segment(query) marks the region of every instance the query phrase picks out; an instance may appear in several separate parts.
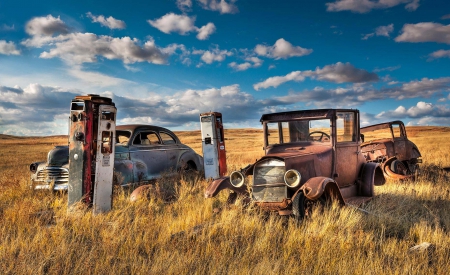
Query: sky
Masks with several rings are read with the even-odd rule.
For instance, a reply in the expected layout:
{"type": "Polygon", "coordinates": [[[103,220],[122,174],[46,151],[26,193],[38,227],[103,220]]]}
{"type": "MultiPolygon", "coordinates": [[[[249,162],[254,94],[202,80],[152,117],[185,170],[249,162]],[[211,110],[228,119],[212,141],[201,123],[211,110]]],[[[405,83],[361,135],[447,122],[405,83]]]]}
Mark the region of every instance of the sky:
{"type": "Polygon", "coordinates": [[[172,130],[192,130],[200,128],[199,113],[212,111],[221,112],[226,128],[259,128],[261,115],[267,113],[320,108],[349,108],[361,110],[361,126],[399,119],[408,125],[431,125],[450,126],[450,0],[440,0],[184,0],[110,1],[72,0],[10,1],[0,0],[0,133],[23,136],[67,135],[70,101],[77,95],[96,94],[112,98],[118,110],[117,124],[145,123],[166,127],[172,130]]]}

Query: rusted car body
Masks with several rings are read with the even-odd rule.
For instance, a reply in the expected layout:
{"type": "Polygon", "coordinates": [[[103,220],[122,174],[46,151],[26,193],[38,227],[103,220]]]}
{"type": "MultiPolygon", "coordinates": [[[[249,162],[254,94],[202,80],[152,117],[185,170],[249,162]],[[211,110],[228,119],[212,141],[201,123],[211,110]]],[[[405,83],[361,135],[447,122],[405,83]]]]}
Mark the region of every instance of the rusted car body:
{"type": "Polygon", "coordinates": [[[415,179],[419,173],[419,165],[422,161],[420,152],[417,146],[407,138],[407,134],[406,129],[402,121],[393,121],[369,126],[361,128],[361,136],[363,140],[362,146],[362,152],[367,162],[375,162],[380,163],[384,174],[386,178],[401,180],[410,179],[415,179]]]}
{"type": "Polygon", "coordinates": [[[310,204],[327,199],[336,199],[342,204],[359,204],[371,199],[374,194],[374,185],[384,185],[384,178],[378,163],[372,162],[367,163],[361,152],[361,147],[359,121],[359,111],[351,109],[318,109],[268,114],[264,114],[261,119],[264,132],[264,145],[265,155],[261,159],[241,170],[232,172],[230,176],[221,178],[214,181],[208,186],[205,192],[205,198],[215,197],[221,190],[230,189],[230,200],[240,195],[265,209],[278,211],[282,215],[293,214],[300,218],[306,215],[310,204]]]}
{"type": "MultiPolygon", "coordinates": [[[[177,136],[168,129],[156,126],[146,125],[122,125],[116,127],[115,140],[114,180],[116,185],[127,186],[134,184],[142,184],[158,178],[164,173],[168,175],[176,173],[181,170],[203,170],[203,158],[188,146],[181,143],[177,136]]],[[[31,182],[34,189],[41,189],[67,190],[69,175],[69,150],[68,146],[57,146],[48,153],[48,158],[46,162],[38,162],[30,164],[31,182]]]]}

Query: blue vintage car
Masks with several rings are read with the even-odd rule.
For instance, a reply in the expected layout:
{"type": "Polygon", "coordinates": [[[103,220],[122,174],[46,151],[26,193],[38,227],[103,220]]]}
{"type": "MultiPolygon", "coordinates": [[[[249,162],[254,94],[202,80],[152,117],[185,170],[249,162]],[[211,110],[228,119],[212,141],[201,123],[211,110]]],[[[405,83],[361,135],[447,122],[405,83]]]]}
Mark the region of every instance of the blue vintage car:
{"type": "MultiPolygon", "coordinates": [[[[123,186],[128,186],[134,184],[143,184],[161,177],[162,173],[173,174],[183,170],[192,170],[203,171],[203,158],[187,145],[182,144],[176,135],[171,131],[162,127],[147,125],[122,125],[116,127],[116,136],[114,171],[114,183],[123,186]]],[[[46,162],[35,162],[30,165],[31,178],[31,182],[34,189],[42,189],[67,190],[69,175],[69,146],[57,146],[48,153],[48,157],[46,162]]]]}

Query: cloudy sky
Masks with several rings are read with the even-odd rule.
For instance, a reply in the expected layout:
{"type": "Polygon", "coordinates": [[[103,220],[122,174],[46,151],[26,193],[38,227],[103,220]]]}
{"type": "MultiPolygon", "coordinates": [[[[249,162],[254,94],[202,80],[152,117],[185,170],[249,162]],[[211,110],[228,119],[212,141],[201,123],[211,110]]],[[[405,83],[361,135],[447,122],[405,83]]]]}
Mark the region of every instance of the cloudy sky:
{"type": "Polygon", "coordinates": [[[118,109],[118,124],[146,123],[164,126],[174,130],[199,129],[199,113],[210,111],[222,112],[227,128],[259,127],[259,119],[263,113],[316,108],[356,108],[362,111],[362,125],[398,119],[410,125],[450,125],[450,2],[446,0],[286,0],[279,1],[259,0],[167,0],[113,1],[0,0],[0,133],[16,135],[44,135],[67,134],[70,101],[77,95],[98,94],[112,98],[118,109]]]}

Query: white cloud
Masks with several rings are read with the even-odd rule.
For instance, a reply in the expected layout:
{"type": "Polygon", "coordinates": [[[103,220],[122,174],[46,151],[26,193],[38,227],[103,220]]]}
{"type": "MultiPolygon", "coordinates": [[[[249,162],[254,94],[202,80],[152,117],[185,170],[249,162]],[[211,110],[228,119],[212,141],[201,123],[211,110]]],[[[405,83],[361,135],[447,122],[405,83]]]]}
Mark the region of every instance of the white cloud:
{"type": "Polygon", "coordinates": [[[101,73],[95,72],[83,71],[80,66],[74,66],[67,70],[68,74],[74,77],[91,86],[100,87],[111,87],[120,85],[125,86],[132,84],[136,84],[134,82],[119,78],[111,77],[101,73]]]}
{"type": "Polygon", "coordinates": [[[177,3],[177,7],[182,11],[187,12],[185,11],[190,11],[192,7],[192,0],[178,0],[176,1],[177,3]]]}
{"type": "Polygon", "coordinates": [[[219,11],[221,14],[232,13],[237,13],[238,9],[234,3],[238,0],[229,0],[228,2],[225,0],[198,0],[198,1],[204,9],[215,11],[219,11]]]}
{"type": "Polygon", "coordinates": [[[15,44],[12,41],[8,42],[4,40],[0,40],[0,54],[9,55],[20,55],[20,50],[17,49],[15,44]]]}
{"type": "Polygon", "coordinates": [[[419,0],[359,0],[337,0],[336,2],[326,3],[327,11],[333,12],[346,11],[350,11],[358,13],[366,13],[372,10],[377,9],[385,9],[393,7],[402,4],[406,4],[405,9],[409,11],[415,11],[419,6],[419,0]]]}
{"type": "Polygon", "coordinates": [[[107,18],[106,18],[102,15],[96,16],[94,15],[90,12],[86,13],[86,15],[93,20],[92,21],[92,22],[96,22],[101,24],[103,26],[107,27],[111,29],[125,29],[126,27],[126,25],[124,21],[116,19],[111,16],[110,16],[107,18]]]}
{"type": "Polygon", "coordinates": [[[448,125],[448,118],[450,115],[450,109],[445,105],[436,105],[422,101],[418,101],[416,105],[406,108],[404,106],[400,106],[394,110],[381,112],[375,117],[379,119],[390,120],[398,119],[411,118],[416,119],[415,122],[409,124],[424,125],[428,125],[432,124],[437,125],[448,125]]]}
{"type": "Polygon", "coordinates": [[[204,40],[208,39],[210,35],[216,31],[216,27],[213,23],[209,23],[199,28],[194,25],[196,19],[194,15],[194,17],[190,17],[186,15],[178,15],[173,13],[169,13],[156,20],[146,20],[150,25],[167,34],[174,32],[178,33],[182,35],[186,35],[191,32],[198,32],[196,37],[200,40],[204,40]]]}
{"type": "Polygon", "coordinates": [[[376,28],[374,33],[370,33],[366,35],[361,39],[366,40],[369,38],[375,36],[373,35],[380,36],[390,37],[390,33],[392,33],[394,29],[394,28],[393,24],[390,24],[386,26],[380,26],[376,28]]]}
{"type": "Polygon", "coordinates": [[[301,71],[295,71],[283,76],[279,76],[271,77],[261,82],[254,84],[253,87],[256,90],[265,89],[270,87],[274,87],[275,88],[284,83],[290,81],[301,82],[305,80],[305,76],[303,76],[301,71]]]}
{"type": "Polygon", "coordinates": [[[216,30],[216,28],[214,24],[212,23],[208,23],[208,24],[198,29],[197,28],[198,33],[196,37],[200,40],[204,40],[208,39],[210,35],[214,33],[216,30]]]}
{"type": "Polygon", "coordinates": [[[232,52],[225,50],[220,50],[219,48],[215,48],[215,49],[205,51],[203,50],[196,50],[192,51],[192,54],[201,55],[201,60],[206,63],[208,64],[212,64],[214,62],[220,62],[224,61],[227,56],[232,56],[233,54],[232,52]]]}
{"type": "Polygon", "coordinates": [[[161,49],[156,46],[153,40],[146,41],[142,47],[138,45],[140,41],[129,37],[115,38],[108,36],[100,36],[90,33],[70,33],[72,34],[62,35],[53,38],[49,42],[45,41],[52,48],[48,51],[45,51],[40,54],[40,58],[53,58],[58,57],[68,62],[77,64],[97,62],[97,57],[100,56],[109,59],[117,59],[121,60],[126,64],[131,64],[137,62],[147,62],[157,64],[165,64],[167,59],[167,55],[162,53],[161,49]]]}
{"type": "Polygon", "coordinates": [[[13,31],[15,28],[14,24],[10,26],[6,24],[2,24],[0,27],[0,30],[3,31],[13,31]]]}
{"type": "Polygon", "coordinates": [[[446,20],[446,19],[450,19],[450,14],[448,14],[443,16],[442,15],[441,19],[446,20]]]}
{"type": "Polygon", "coordinates": [[[159,30],[167,34],[174,32],[184,35],[196,29],[194,25],[195,21],[195,17],[190,17],[186,15],[178,15],[173,13],[169,13],[156,20],[147,20],[148,23],[159,30]]]}
{"type": "Polygon", "coordinates": [[[379,78],[375,73],[371,73],[365,70],[360,69],[356,68],[349,63],[343,63],[339,62],[331,65],[324,66],[321,70],[318,66],[315,71],[307,70],[309,71],[295,71],[285,76],[281,76],[271,77],[262,82],[253,85],[254,89],[258,90],[262,88],[276,87],[286,82],[291,81],[297,81],[295,82],[303,81],[307,77],[318,80],[331,82],[338,83],[350,82],[355,83],[361,83],[373,81],[377,81],[379,78]]]}
{"type": "Polygon", "coordinates": [[[246,62],[239,64],[235,62],[232,62],[227,65],[237,71],[242,71],[246,70],[250,68],[256,68],[261,66],[263,62],[262,60],[257,57],[249,57],[245,58],[246,62]]]}
{"type": "Polygon", "coordinates": [[[444,57],[450,58],[450,50],[439,50],[434,52],[429,55],[431,59],[446,58],[444,57]]]}
{"type": "Polygon", "coordinates": [[[291,57],[308,55],[312,53],[313,49],[306,49],[299,46],[294,46],[283,38],[279,38],[273,46],[267,46],[259,44],[255,46],[254,52],[261,56],[264,56],[276,59],[282,59],[280,58],[286,59],[291,57]]]}
{"type": "Polygon", "coordinates": [[[421,42],[433,42],[450,44],[450,25],[444,25],[437,23],[427,22],[422,23],[412,24],[405,24],[402,29],[402,33],[397,37],[395,39],[396,42],[414,42],[412,43],[421,42]]]}
{"type": "Polygon", "coordinates": [[[27,23],[25,28],[27,33],[34,36],[38,36],[42,35],[47,36],[51,36],[56,33],[65,34],[69,32],[69,29],[65,23],[61,20],[59,16],[56,18],[51,15],[47,15],[46,17],[36,17],[32,19],[27,23]]]}

